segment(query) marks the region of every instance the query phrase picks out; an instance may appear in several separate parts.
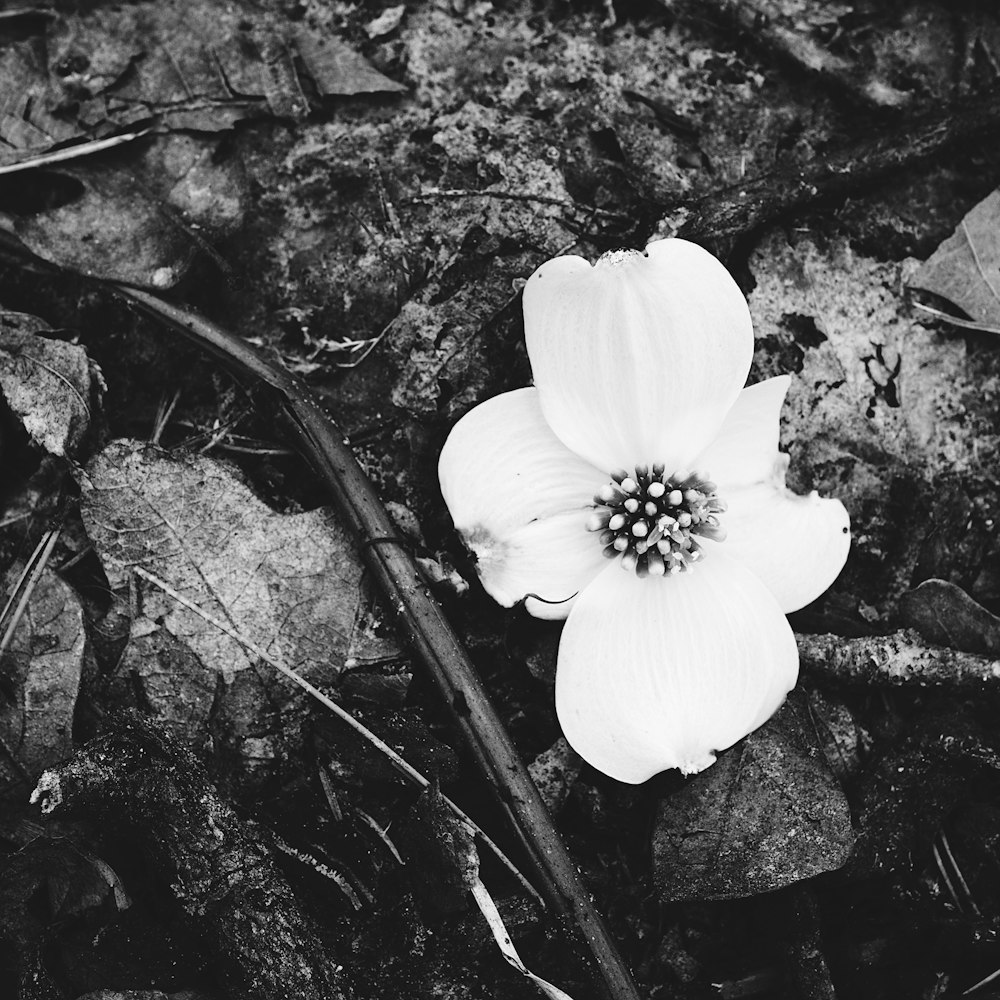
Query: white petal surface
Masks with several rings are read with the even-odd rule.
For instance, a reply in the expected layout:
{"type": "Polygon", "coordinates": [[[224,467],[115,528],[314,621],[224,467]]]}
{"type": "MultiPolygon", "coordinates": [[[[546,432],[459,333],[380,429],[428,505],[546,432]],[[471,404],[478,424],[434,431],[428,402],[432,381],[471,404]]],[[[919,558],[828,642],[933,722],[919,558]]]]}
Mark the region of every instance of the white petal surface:
{"type": "Polygon", "coordinates": [[[753,350],[752,322],[743,294],[720,262],[704,249],[681,239],[652,242],[645,252],[619,251],[604,255],[593,268],[581,257],[570,256],[552,259],[534,272],[524,288],[525,335],[535,383],[540,390],[543,412],[554,432],[570,449],[604,470],[661,462],[671,471],[690,467],[693,459],[712,441],[745,382],[753,350]]]}
{"type": "Polygon", "coordinates": [[[640,579],[614,562],[582,592],[564,628],[559,649],[556,683],[556,708],[566,739],[583,758],[603,772],[624,782],[639,783],[664,769],[676,767],[691,774],[714,762],[714,752],[729,747],[773,715],[797,680],[798,656],[793,634],[770,592],[746,569],[715,550],[692,573],[669,577],[640,579]]]}
{"type": "Polygon", "coordinates": [[[564,618],[570,611],[573,596],[606,565],[596,533],[585,530],[595,492],[609,477],[569,451],[550,430],[541,413],[537,389],[528,388],[506,393],[482,403],[461,418],[450,433],[440,456],[439,473],[442,492],[456,527],[477,558],[477,569],[485,588],[501,605],[511,607],[531,593],[545,600],[528,599],[527,610],[540,618],[564,618]]]}
{"type": "Polygon", "coordinates": [[[771,480],[778,452],[780,411],[791,380],[789,376],[781,375],[742,389],[724,421],[716,438],[693,462],[694,468],[706,472],[719,487],[720,497],[727,499],[726,490],[771,480]]]}
{"type": "Polygon", "coordinates": [[[728,502],[728,511],[719,518],[728,532],[725,541],[717,544],[706,539],[702,544],[711,559],[718,551],[739,561],[765,583],[786,614],[809,604],[827,590],[842,570],[850,550],[850,518],[843,504],[837,499],[821,498],[815,491],[806,496],[796,495],[784,486],[784,471],[788,463],[787,455],[779,455],[772,481],[720,494],[728,502]]]}

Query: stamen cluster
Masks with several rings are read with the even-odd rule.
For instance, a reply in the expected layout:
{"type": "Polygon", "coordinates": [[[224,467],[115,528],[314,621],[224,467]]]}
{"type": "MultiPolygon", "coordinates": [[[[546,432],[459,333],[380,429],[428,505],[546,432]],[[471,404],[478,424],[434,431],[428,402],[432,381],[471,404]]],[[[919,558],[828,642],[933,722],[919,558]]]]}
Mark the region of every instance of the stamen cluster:
{"type": "Polygon", "coordinates": [[[717,486],[701,473],[665,476],[664,465],[654,464],[651,471],[646,465],[638,465],[630,476],[624,469],[612,473],[612,482],[602,487],[594,497],[595,510],[588,521],[587,528],[598,533],[607,558],[621,557],[621,566],[641,576],[661,576],[689,570],[705,554],[694,536],[700,536],[722,541],[726,535],[717,515],[726,511],[726,505],[716,494],[717,486]]]}

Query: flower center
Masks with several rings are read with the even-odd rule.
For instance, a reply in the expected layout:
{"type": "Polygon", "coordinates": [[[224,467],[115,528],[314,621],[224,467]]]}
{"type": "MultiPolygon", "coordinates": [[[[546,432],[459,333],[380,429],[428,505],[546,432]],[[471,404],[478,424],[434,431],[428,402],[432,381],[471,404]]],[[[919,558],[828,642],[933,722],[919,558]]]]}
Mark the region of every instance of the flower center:
{"type": "Polygon", "coordinates": [[[594,498],[595,510],[588,521],[587,528],[599,534],[605,557],[612,558],[621,557],[621,566],[641,576],[661,576],[689,570],[705,554],[695,535],[722,542],[726,531],[720,524],[718,515],[726,510],[726,504],[716,495],[716,485],[703,473],[665,476],[663,465],[638,465],[632,475],[621,469],[612,473],[612,481],[600,489],[594,498]]]}

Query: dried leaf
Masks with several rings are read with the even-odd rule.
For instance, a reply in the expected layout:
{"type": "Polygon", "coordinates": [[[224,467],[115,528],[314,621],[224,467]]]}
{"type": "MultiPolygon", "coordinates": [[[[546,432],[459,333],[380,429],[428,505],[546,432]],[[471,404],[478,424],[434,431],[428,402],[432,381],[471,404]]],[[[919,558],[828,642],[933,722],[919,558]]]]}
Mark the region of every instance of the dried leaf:
{"type": "Polygon", "coordinates": [[[371,601],[361,566],[349,538],[325,510],[284,516],[271,511],[225,466],[201,456],[174,457],[136,442],[118,441],[94,458],[82,483],[81,514],[115,594],[127,605],[130,585],[137,587],[139,600],[132,617],[131,636],[120,669],[122,688],[138,686],[144,704],[190,744],[212,741],[218,752],[241,758],[246,769],[268,768],[281,753],[283,742],[296,746],[305,714],[302,691],[260,664],[237,642],[144,580],[133,580],[132,567],[140,565],[168,582],[174,589],[322,689],[335,686],[348,655],[359,607],[371,601]]]}
{"type": "Polygon", "coordinates": [[[931,579],[923,582],[916,588],[901,596],[900,615],[904,623],[916,629],[928,641],[965,651],[995,656],[1000,655],[1000,618],[992,614],[955,584],[943,580],[931,579]]]}
{"type": "Polygon", "coordinates": [[[109,896],[115,896],[117,909],[124,909],[130,902],[122,894],[120,879],[107,863],[67,839],[50,840],[39,836],[16,853],[0,860],[0,939],[25,941],[41,935],[52,925],[101,906],[109,896]]]}
{"type": "Polygon", "coordinates": [[[757,284],[749,299],[758,343],[753,373],[759,378],[790,371],[794,376],[781,417],[782,448],[794,455],[795,489],[840,497],[851,514],[854,543],[848,566],[835,586],[841,592],[868,603],[881,619],[895,612],[895,602],[915,578],[993,579],[996,560],[996,533],[988,514],[999,500],[995,479],[987,471],[1000,465],[1000,432],[995,415],[1000,404],[1000,368],[996,352],[971,352],[963,338],[943,335],[916,322],[899,291],[917,266],[915,261],[878,262],[856,254],[845,242],[820,245],[811,238],[776,235],[766,240],[750,262],[757,284]]]}
{"type": "Polygon", "coordinates": [[[245,180],[241,164],[233,158],[218,159],[216,140],[188,135],[169,135],[141,149],[132,148],[112,167],[88,162],[63,166],[52,172],[76,180],[80,186],[79,196],[53,209],[16,219],[15,230],[23,242],[40,257],[89,275],[160,289],[172,287],[182,276],[198,252],[234,230],[242,220],[245,207],[245,180]]]}
{"type": "MultiPolygon", "coordinates": [[[[81,605],[74,592],[51,571],[47,570],[42,574],[0,665],[0,735],[7,750],[13,753],[19,773],[13,772],[5,754],[0,754],[0,785],[12,779],[36,778],[44,768],[64,757],[72,748],[72,723],[87,647],[81,605]]],[[[4,589],[8,594],[16,584],[19,574],[13,570],[7,576],[4,589]]]]}
{"type": "Polygon", "coordinates": [[[0,92],[12,95],[0,112],[0,166],[22,162],[68,144],[104,138],[142,122],[162,129],[224,130],[249,117],[272,116],[302,119],[310,111],[295,64],[297,49],[320,95],[406,91],[404,86],[386,78],[340,40],[325,36],[305,22],[292,26],[248,3],[205,0],[195,5],[179,0],[108,6],[46,18],[46,34],[12,44],[0,54],[0,92]]]}
{"type": "Polygon", "coordinates": [[[720,758],[717,764],[661,803],[653,840],[654,876],[664,900],[733,898],[763,893],[840,867],[847,859],[854,841],[848,804],[817,745],[808,718],[794,696],[774,719],[720,758]]]}
{"type": "Polygon", "coordinates": [[[90,426],[92,403],[99,400],[103,382],[99,369],[90,361],[83,347],[39,336],[50,328],[42,321],[30,315],[0,311],[0,389],[10,409],[23,424],[32,441],[51,454],[62,457],[73,456],[90,426]]]}
{"type": "Polygon", "coordinates": [[[996,327],[1000,326],[1000,190],[993,192],[967,213],[953,234],[941,244],[910,280],[910,287],[934,293],[952,303],[976,321],[996,327]]]}
{"type": "Polygon", "coordinates": [[[322,36],[299,25],[294,32],[294,45],[320,93],[326,96],[346,96],[373,93],[401,93],[407,91],[407,87],[388,78],[376,70],[362,56],[355,52],[344,42],[334,36],[322,36]]]}

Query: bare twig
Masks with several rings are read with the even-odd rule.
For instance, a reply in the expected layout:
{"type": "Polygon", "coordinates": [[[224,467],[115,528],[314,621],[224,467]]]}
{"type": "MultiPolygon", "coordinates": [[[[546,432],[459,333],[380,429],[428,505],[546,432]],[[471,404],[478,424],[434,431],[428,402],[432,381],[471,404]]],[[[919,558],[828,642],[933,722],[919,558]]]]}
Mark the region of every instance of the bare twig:
{"type": "Polygon", "coordinates": [[[64,147],[8,164],[0,166],[0,176],[24,170],[33,169],[90,155],[130,142],[147,135],[151,132],[151,127],[136,131],[120,134],[97,140],[92,140],[64,147]]]}
{"type": "MultiPolygon", "coordinates": [[[[160,589],[173,599],[242,645],[250,652],[285,676],[352,728],[389,759],[396,769],[406,778],[421,788],[428,788],[432,782],[356,718],[294,670],[273,657],[235,629],[181,594],[167,583],[142,567],[136,566],[134,572],[160,589]]],[[[498,858],[533,896],[539,897],[536,891],[489,836],[456,804],[443,795],[444,802],[462,822],[492,850],[498,858]]]]}
{"type": "Polygon", "coordinates": [[[0,614],[0,627],[3,631],[0,641],[0,657],[5,653],[9,645],[42,575],[60,534],[60,529],[54,529],[45,533],[37,545],[0,614]]]}
{"type": "Polygon", "coordinates": [[[829,634],[814,635],[798,634],[797,638],[802,666],[812,674],[830,680],[861,685],[972,688],[979,690],[1000,687],[1000,660],[926,643],[915,631],[905,630],[887,635],[856,638],[850,638],[829,634]]]}
{"type": "Polygon", "coordinates": [[[361,542],[361,554],[415,654],[423,661],[443,694],[466,743],[505,811],[538,877],[544,898],[555,913],[576,927],[589,948],[603,978],[609,995],[616,1000],[639,1000],[632,976],[596,909],[524,765],[496,712],[465,650],[423,582],[414,559],[336,425],[319,407],[306,387],[286,371],[261,357],[249,344],[196,313],[125,285],[112,285],[116,292],[148,315],[182,333],[217,356],[240,375],[254,377],[277,393],[278,401],[303,451],[323,480],[345,524],[361,542]]]}

